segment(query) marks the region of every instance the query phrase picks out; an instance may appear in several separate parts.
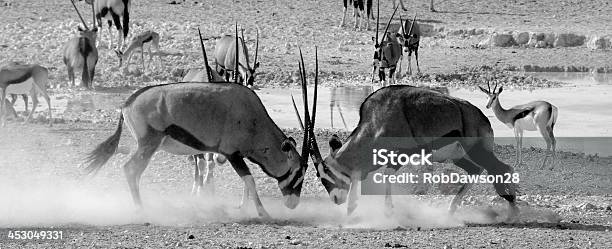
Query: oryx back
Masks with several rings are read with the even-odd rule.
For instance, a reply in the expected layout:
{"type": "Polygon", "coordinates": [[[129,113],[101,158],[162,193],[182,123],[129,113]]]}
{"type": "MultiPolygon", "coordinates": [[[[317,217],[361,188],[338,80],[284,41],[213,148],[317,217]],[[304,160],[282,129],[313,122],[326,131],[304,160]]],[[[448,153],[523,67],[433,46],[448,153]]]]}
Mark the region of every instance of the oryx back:
{"type": "MultiPolygon", "coordinates": [[[[225,35],[217,41],[214,54],[215,58],[215,63],[223,68],[224,70],[233,71],[235,67],[236,46],[235,41],[235,37],[230,35],[225,35]]],[[[246,46],[244,46],[244,42],[240,36],[239,41],[238,47],[239,53],[239,66],[244,67],[250,68],[248,61],[248,50],[246,46]]]]}
{"type": "Polygon", "coordinates": [[[381,63],[381,68],[391,68],[396,66],[400,58],[401,58],[402,52],[401,46],[397,38],[392,35],[386,35],[384,40],[381,44],[382,48],[381,63]]]}

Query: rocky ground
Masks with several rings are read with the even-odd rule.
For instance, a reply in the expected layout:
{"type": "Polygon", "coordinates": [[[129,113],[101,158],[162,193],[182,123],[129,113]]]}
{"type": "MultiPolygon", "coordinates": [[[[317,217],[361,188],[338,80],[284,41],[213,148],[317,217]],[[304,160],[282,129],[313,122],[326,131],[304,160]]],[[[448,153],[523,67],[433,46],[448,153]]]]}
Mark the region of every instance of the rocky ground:
{"type": "MultiPolygon", "coordinates": [[[[496,198],[490,186],[475,186],[456,216],[450,217],[444,211],[451,197],[445,194],[458,186],[422,186],[411,196],[397,196],[393,217],[384,217],[382,196],[364,196],[354,217],[344,217],[345,206],[333,206],[311,168],[308,173],[300,206],[292,212],[280,204],[278,187],[256,167],[252,167],[260,194],[274,219],[264,220],[257,218],[252,205],[245,210],[236,209],[243,186],[229,165],[217,167],[217,197],[190,197],[192,166],[188,159],[161,152],[154,157],[141,182],[145,203],[151,208],[145,214],[134,212],[121,168],[134,144],[127,131],[123,136],[120,151],[96,177],[83,179],[78,166],[86,153],[113,131],[116,114],[105,111],[83,113],[77,108],[62,113],[52,128],[45,126],[44,108],[40,107],[41,118],[25,126],[12,120],[0,133],[0,227],[56,227],[67,229],[67,238],[60,242],[17,242],[0,239],[0,248],[151,248],[174,247],[203,248],[277,248],[298,247],[321,248],[442,248],[587,248],[612,248],[612,191],[611,158],[560,151],[556,168],[539,168],[543,151],[527,147],[524,152],[526,164],[515,168],[522,176],[520,202],[522,213],[519,222],[508,224],[501,221],[506,212],[504,202],[496,198]]],[[[176,81],[190,68],[202,67],[202,58],[196,32],[198,25],[202,30],[210,57],[217,37],[230,32],[236,20],[244,27],[251,53],[254,49],[256,28],[260,32],[259,59],[262,65],[255,85],[281,87],[297,85],[298,46],[302,48],[309,71],[314,68],[314,46],[318,46],[322,84],[328,86],[365,85],[370,83],[372,37],[375,31],[351,30],[352,18],[343,29],[338,27],[341,17],[341,1],[133,1],[131,34],[150,29],[160,32],[163,64],[155,60],[145,72],[136,64],[121,70],[114,52],[107,48],[108,32],[104,29],[96,75],[97,93],[66,87],[67,77],[61,57],[63,43],[74,34],[79,21],[68,1],[0,0],[0,38],[1,64],[16,61],[39,64],[50,68],[54,96],[77,99],[102,92],[124,94],[146,85],[176,81]]],[[[523,71],[583,71],[608,72],[612,69],[611,50],[608,42],[612,33],[612,4],[604,0],[582,1],[468,1],[448,0],[436,2],[437,13],[428,12],[428,1],[406,1],[409,10],[401,13],[404,18],[418,14],[417,19],[428,33],[422,38],[419,53],[422,74],[403,78],[399,83],[472,87],[493,79],[516,88],[564,87],[562,84],[524,75],[523,71]],[[523,44],[525,33],[531,37],[523,44]]],[[[504,162],[513,163],[514,147],[498,146],[495,152],[504,162]]],[[[316,133],[324,152],[328,148],[326,140],[337,131],[343,137],[349,135],[344,131],[321,130],[316,133]]],[[[381,4],[381,19],[387,19],[392,12],[391,1],[383,0],[381,4]]],[[[429,171],[461,171],[451,165],[439,164],[429,171]]],[[[90,19],[90,10],[81,2],[77,2],[86,19],[90,19]]],[[[298,130],[286,130],[288,134],[300,139],[298,130]]]]}

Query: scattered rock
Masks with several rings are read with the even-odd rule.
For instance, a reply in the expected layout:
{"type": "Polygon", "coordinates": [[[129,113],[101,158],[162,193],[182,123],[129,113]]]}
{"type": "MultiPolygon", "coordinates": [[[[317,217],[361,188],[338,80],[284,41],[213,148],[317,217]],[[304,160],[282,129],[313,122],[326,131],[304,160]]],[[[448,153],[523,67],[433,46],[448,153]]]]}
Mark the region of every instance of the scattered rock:
{"type": "Polygon", "coordinates": [[[579,207],[579,209],[587,211],[592,210],[596,210],[597,208],[598,207],[590,203],[586,202],[584,203],[583,203],[577,206],[578,209],[579,207]]]}
{"type": "Polygon", "coordinates": [[[191,239],[195,239],[195,236],[193,235],[189,235],[187,238],[191,240],[191,239]]]}
{"type": "Polygon", "coordinates": [[[518,45],[523,45],[527,44],[530,40],[530,34],[527,32],[517,32],[513,34],[513,37],[515,41],[518,45]]]}
{"type": "Polygon", "coordinates": [[[612,47],[610,39],[606,37],[598,36],[594,36],[590,37],[586,45],[588,48],[593,49],[607,49],[612,47]]]}
{"type": "Polygon", "coordinates": [[[586,39],[587,38],[583,35],[578,35],[570,33],[564,33],[560,34],[557,34],[554,41],[553,46],[556,47],[572,47],[579,46],[583,45],[586,39]]]}
{"type": "Polygon", "coordinates": [[[294,245],[299,245],[303,243],[299,240],[297,239],[293,239],[295,240],[291,240],[289,243],[289,244],[294,245]]]}

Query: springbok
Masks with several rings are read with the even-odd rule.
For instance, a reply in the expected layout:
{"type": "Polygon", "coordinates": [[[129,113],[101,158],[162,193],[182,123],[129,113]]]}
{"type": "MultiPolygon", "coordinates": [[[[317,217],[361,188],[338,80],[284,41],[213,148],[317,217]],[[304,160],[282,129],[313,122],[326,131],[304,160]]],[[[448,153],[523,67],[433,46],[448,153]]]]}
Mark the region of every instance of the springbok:
{"type": "MultiPolygon", "coordinates": [[[[386,138],[399,137],[403,139],[408,147],[405,151],[410,152],[425,150],[432,154],[431,160],[440,162],[451,159],[454,164],[464,169],[471,175],[479,175],[485,170],[491,175],[513,174],[513,168],[497,159],[493,152],[493,131],[487,117],[476,107],[466,101],[428,89],[403,85],[395,85],[382,88],[371,94],[362,104],[360,110],[360,121],[344,144],[334,135],[329,142],[331,153],[323,161],[313,132],[316,112],[317,80],[318,62],[316,62],[314,97],[314,101],[311,121],[308,111],[308,102],[304,99],[304,109],[305,123],[301,125],[305,130],[309,140],[317,175],[334,203],[341,204],[349,200],[347,212],[352,213],[357,206],[360,181],[366,178],[369,173],[383,166],[372,165],[371,152],[375,145],[380,144],[386,138]]],[[[514,219],[518,213],[516,201],[517,182],[511,182],[497,182],[493,184],[497,193],[508,201],[510,212],[508,219],[514,219]]],[[[464,184],[450,204],[449,211],[454,214],[460,201],[472,184],[464,184]]],[[[386,185],[386,202],[388,209],[392,208],[391,193],[391,185],[386,185]]],[[[307,96],[306,78],[302,76],[302,88],[303,96],[307,96]]],[[[294,105],[297,116],[301,120],[297,109],[294,105]]]]}
{"type": "MultiPolygon", "coordinates": [[[[95,148],[86,159],[89,163],[85,171],[95,173],[112,157],[118,146],[124,120],[137,142],[138,148],[124,167],[131,193],[136,205],[142,207],[139,189],[139,180],[153,154],[159,149],[178,155],[191,155],[212,152],[224,155],[244,182],[249,192],[253,194],[256,208],[260,217],[270,217],[261,202],[257,193],[254,180],[244,160],[246,158],[260,166],[264,173],[277,180],[282,193],[285,197],[285,206],[294,209],[298,204],[307,164],[297,151],[295,140],[286,136],[270,117],[258,96],[249,88],[235,83],[221,82],[180,83],[149,86],[140,89],[130,96],[122,106],[117,128],[114,134],[95,148]]],[[[307,146],[302,148],[303,154],[309,155],[307,146]]]]}
{"type": "Polygon", "coordinates": [[[95,67],[98,60],[98,51],[96,45],[97,27],[95,27],[95,18],[93,19],[94,27],[93,29],[89,29],[73,0],[70,0],[80,19],[85,29],[78,27],[78,35],[70,40],[64,45],[63,53],[63,61],[67,68],[69,80],[71,81],[73,86],[76,86],[74,71],[75,69],[82,69],[82,76],[81,85],[86,88],[91,88],[93,85],[93,80],[95,72],[95,67]]]}
{"type": "Polygon", "coordinates": [[[111,49],[113,45],[111,28],[114,22],[117,32],[118,45],[115,50],[121,50],[129,32],[129,10],[131,6],[131,0],[85,0],[86,3],[91,4],[94,8],[94,15],[98,22],[98,27],[102,30],[102,18],[106,19],[108,23],[109,39],[109,49],[111,49]]]}
{"type": "Polygon", "coordinates": [[[343,15],[342,20],[339,26],[341,29],[345,24],[345,20],[347,11],[351,4],[353,5],[354,29],[356,29],[361,26],[363,26],[365,20],[366,24],[365,29],[369,29],[369,20],[370,18],[374,19],[373,15],[372,6],[372,0],[343,0],[343,15]],[[358,20],[359,16],[362,19],[360,25],[358,25],[358,20]]]}
{"type": "Polygon", "coordinates": [[[524,131],[539,131],[546,142],[547,146],[547,150],[546,155],[540,167],[544,168],[552,146],[552,155],[551,170],[554,166],[556,147],[556,140],[553,133],[553,128],[556,123],[558,114],[558,108],[546,101],[535,101],[520,105],[515,106],[509,109],[504,109],[501,105],[499,99],[499,95],[503,90],[503,85],[497,90],[497,81],[492,91],[490,87],[490,83],[487,84],[488,90],[480,86],[478,88],[488,96],[487,109],[491,108],[498,120],[505,124],[514,131],[516,142],[516,159],[515,163],[517,166],[522,164],[522,140],[524,131]]]}
{"type": "Polygon", "coordinates": [[[407,74],[412,74],[411,65],[411,55],[414,50],[417,67],[417,72],[420,73],[420,69],[418,59],[418,52],[420,41],[421,34],[419,25],[416,21],[416,13],[412,21],[408,20],[403,21],[400,15],[401,25],[396,35],[403,48],[403,52],[398,63],[399,67],[398,71],[398,75],[401,76],[401,72],[403,57],[407,54],[408,64],[408,69],[407,74]]]}
{"type": "Polygon", "coordinates": [[[214,53],[216,69],[220,74],[225,76],[227,82],[230,77],[230,71],[235,79],[240,74],[239,81],[248,86],[253,87],[257,69],[260,65],[258,61],[258,50],[259,32],[257,31],[255,54],[254,62],[252,66],[251,66],[247,48],[245,41],[244,34],[241,35],[243,36],[239,38],[236,30],[236,36],[226,35],[217,40],[214,53]],[[238,70],[238,74],[234,73],[238,70]],[[236,51],[240,51],[237,54],[236,51]]]}
{"type": "MultiPolygon", "coordinates": [[[[374,81],[375,73],[378,69],[379,82],[380,81],[382,86],[386,86],[385,69],[389,69],[389,83],[393,84],[394,80],[394,75],[398,61],[400,60],[402,53],[401,45],[397,39],[397,37],[388,33],[389,26],[394,16],[397,11],[397,7],[396,7],[386,26],[381,40],[377,39],[379,35],[378,24],[376,30],[376,37],[371,37],[375,44],[374,45],[374,49],[372,79],[372,84],[374,81]]],[[[377,24],[379,21],[379,12],[377,12],[377,24]]],[[[379,6],[379,0],[377,4],[379,6]]]]}
{"type": "MultiPolygon", "coordinates": [[[[158,33],[153,31],[148,30],[134,37],[129,45],[126,50],[122,52],[118,50],[114,50],[119,59],[119,67],[123,67],[123,62],[126,61],[126,68],[130,63],[133,53],[140,49],[141,53],[141,57],[142,67],[144,71],[150,64],[153,59],[153,54],[151,50],[152,47],[155,48],[156,52],[159,53],[159,45],[160,37],[158,33]],[[149,61],[146,68],[144,62],[144,45],[149,43],[148,49],[149,57],[149,61]]],[[[159,60],[161,65],[163,65],[162,58],[158,53],[159,60]]]]}
{"type": "Polygon", "coordinates": [[[32,109],[24,122],[25,123],[29,122],[38,105],[38,100],[37,95],[40,94],[44,97],[48,105],[49,125],[52,125],[53,118],[52,120],[50,98],[47,92],[48,78],[48,71],[46,68],[36,64],[13,64],[0,68],[0,89],[3,93],[0,97],[0,124],[5,127],[5,105],[11,105],[6,107],[12,108],[12,103],[7,103],[6,95],[11,94],[20,94],[18,95],[30,94],[33,104],[32,109]]]}

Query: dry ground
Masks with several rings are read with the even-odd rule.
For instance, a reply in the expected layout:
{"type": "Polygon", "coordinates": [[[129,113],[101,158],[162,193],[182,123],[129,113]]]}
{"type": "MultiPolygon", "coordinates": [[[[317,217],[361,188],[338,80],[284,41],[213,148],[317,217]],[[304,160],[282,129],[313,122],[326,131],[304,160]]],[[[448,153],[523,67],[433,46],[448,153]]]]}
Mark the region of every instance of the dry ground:
{"type": "MultiPolygon", "coordinates": [[[[425,247],[440,248],[541,248],[612,248],[611,189],[610,159],[567,153],[560,154],[559,167],[551,171],[537,168],[542,151],[527,149],[525,153],[527,164],[516,169],[527,178],[521,183],[523,215],[517,224],[500,223],[491,219],[492,214],[504,212],[503,202],[493,199],[491,186],[478,186],[466,200],[458,218],[448,217],[443,212],[449,198],[441,195],[440,186],[432,186],[425,191],[426,195],[409,198],[397,197],[396,216],[390,220],[382,215],[382,198],[363,199],[356,218],[343,218],[344,207],[333,206],[310,170],[303,195],[305,200],[296,211],[287,211],[278,203],[280,194],[275,183],[258,169],[253,168],[260,193],[275,219],[266,221],[255,218],[252,208],[245,213],[234,210],[242,185],[229,166],[218,167],[217,179],[218,199],[193,199],[187,195],[191,186],[192,167],[185,158],[158,152],[142,179],[142,189],[154,211],[144,217],[133,212],[121,166],[127,159],[127,154],[119,154],[94,179],[82,180],[78,166],[85,154],[113,131],[115,115],[102,112],[84,114],[74,110],[64,115],[65,123],[49,128],[39,123],[26,125],[11,123],[0,131],[0,186],[4,191],[0,196],[0,227],[31,226],[49,227],[52,223],[68,230],[68,238],[60,243],[16,242],[0,241],[0,248],[85,248],[151,248],[174,247],[205,248],[281,248],[292,247],[337,248],[425,247]],[[103,120],[95,125],[91,120],[103,120]]],[[[187,69],[201,66],[201,55],[195,32],[199,25],[207,38],[206,49],[212,54],[215,37],[230,31],[235,20],[245,26],[245,32],[254,47],[255,27],[259,27],[261,71],[256,84],[268,86],[294,85],[298,45],[304,50],[308,68],[312,69],[314,45],[319,47],[323,82],[327,85],[367,84],[370,70],[372,31],[354,31],[349,28],[338,28],[342,1],[208,1],[173,5],[156,1],[133,1],[132,30],[136,32],[152,28],[162,35],[162,48],[166,53],[163,66],[156,63],[144,74],[135,65],[126,70],[118,69],[114,53],[101,44],[100,59],[96,72],[96,83],[110,91],[125,93],[139,86],[178,80],[187,69]]],[[[612,4],[606,0],[583,1],[467,1],[450,0],[437,2],[438,14],[427,11],[428,1],[405,1],[410,7],[402,16],[410,16],[418,12],[420,22],[451,30],[471,28],[502,31],[570,32],[580,34],[612,35],[612,4]]],[[[485,36],[425,37],[420,48],[422,76],[413,78],[427,84],[455,80],[461,85],[473,86],[475,77],[489,69],[520,69],[527,65],[543,67],[612,68],[611,51],[593,51],[585,47],[545,49],[510,48],[472,49],[485,36]]],[[[61,58],[62,44],[74,34],[78,20],[68,0],[0,1],[0,64],[15,61],[38,63],[51,68],[52,84],[66,83],[67,77],[61,58]]],[[[513,148],[498,147],[495,152],[507,162],[512,162],[513,148]]],[[[391,12],[391,2],[384,0],[381,4],[381,16],[387,19],[391,12]]],[[[319,141],[324,149],[331,131],[319,131],[319,141]]],[[[121,148],[132,147],[134,143],[125,132],[121,148]]],[[[497,77],[518,77],[512,81],[521,81],[520,74],[502,72],[497,77]]],[[[89,13],[82,3],[78,3],[87,19],[89,13]]],[[[60,90],[65,94],[81,94],[73,91],[60,90]]],[[[104,28],[102,34],[105,40],[108,34],[104,28]]],[[[299,133],[288,131],[298,137],[299,133]]]]}

